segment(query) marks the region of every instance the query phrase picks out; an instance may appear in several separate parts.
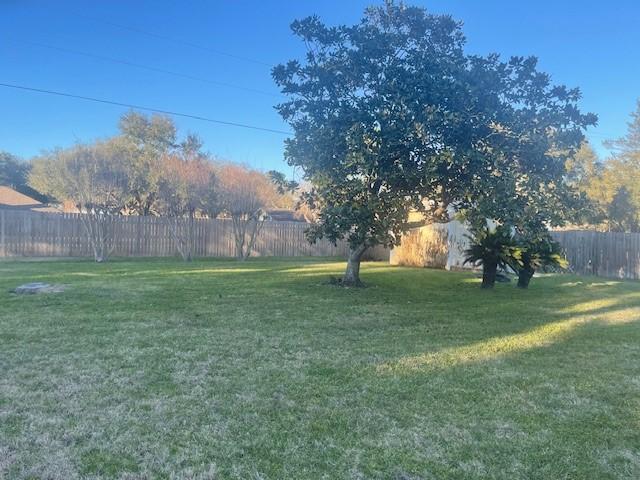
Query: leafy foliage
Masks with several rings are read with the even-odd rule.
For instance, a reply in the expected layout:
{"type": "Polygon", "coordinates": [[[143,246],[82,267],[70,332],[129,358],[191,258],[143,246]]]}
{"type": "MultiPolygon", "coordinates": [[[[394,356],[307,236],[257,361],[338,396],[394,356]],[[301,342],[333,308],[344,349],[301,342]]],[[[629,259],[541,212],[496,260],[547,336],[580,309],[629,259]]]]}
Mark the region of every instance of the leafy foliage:
{"type": "Polygon", "coordinates": [[[539,237],[521,241],[519,243],[521,254],[519,262],[513,262],[511,265],[514,270],[518,272],[518,287],[523,288],[527,288],[531,279],[536,271],[545,267],[553,267],[563,269],[568,268],[568,261],[564,256],[560,244],[552,239],[548,234],[539,237]]]}
{"type": "Polygon", "coordinates": [[[179,141],[177,127],[171,118],[161,115],[155,115],[147,116],[137,112],[131,111],[122,116],[119,123],[120,134],[109,141],[110,145],[123,160],[127,172],[128,186],[128,197],[126,201],[125,210],[129,213],[142,215],[159,214],[158,198],[162,180],[163,162],[167,156],[206,159],[207,155],[202,152],[202,141],[195,134],[188,134],[183,140],[179,141]]]}
{"type": "Polygon", "coordinates": [[[521,264],[522,251],[509,228],[504,226],[498,226],[492,229],[487,227],[476,230],[473,235],[469,237],[472,243],[469,248],[465,250],[465,257],[464,264],[471,263],[475,265],[482,265],[483,269],[483,275],[482,288],[492,288],[495,282],[497,269],[506,269],[512,266],[521,264]]]}
{"type": "Polygon", "coordinates": [[[120,135],[91,145],[80,145],[67,149],[57,149],[33,160],[33,168],[28,180],[31,186],[61,202],[69,201],[80,211],[91,217],[95,224],[87,233],[91,236],[96,230],[105,247],[95,257],[101,261],[107,259],[110,239],[108,220],[114,215],[160,215],[168,217],[177,249],[185,260],[191,260],[194,223],[196,217],[216,217],[223,213],[233,220],[239,258],[247,258],[250,254],[257,235],[264,220],[266,207],[289,208],[294,201],[286,191],[298,186],[276,172],[271,172],[271,178],[263,173],[235,164],[214,164],[209,155],[203,152],[201,139],[191,133],[179,142],[175,124],[167,117],[155,115],[150,117],[130,111],[122,117],[120,123],[120,135]]]}
{"type": "Polygon", "coordinates": [[[121,212],[127,189],[127,177],[125,167],[119,156],[115,154],[107,143],[99,142],[93,145],[77,145],[68,149],[57,149],[47,153],[33,160],[29,180],[31,186],[47,195],[60,200],[70,200],[79,211],[94,211],[109,214],[116,214],[121,212]]]}
{"type": "Polygon", "coordinates": [[[286,141],[286,158],[292,166],[301,167],[312,188],[304,195],[308,205],[318,212],[318,220],[309,233],[310,240],[326,237],[333,241],[346,237],[353,249],[379,244],[394,245],[406,229],[408,212],[413,209],[425,211],[427,203],[441,214],[445,201],[445,182],[455,186],[451,150],[444,146],[452,144],[461,127],[468,129],[472,124],[464,113],[469,104],[458,78],[464,68],[463,39],[459,24],[448,17],[427,14],[423,9],[389,4],[385,7],[368,9],[361,23],[355,26],[325,27],[315,16],[294,23],[291,28],[309,47],[305,64],[295,61],[276,67],[273,72],[275,80],[292,99],[278,107],[279,112],[295,128],[295,137],[286,141]]]}
{"type": "Polygon", "coordinates": [[[278,192],[282,195],[292,192],[296,191],[299,186],[298,182],[291,180],[287,180],[287,179],[284,173],[274,170],[270,170],[267,174],[276,187],[278,192]]]}
{"type": "Polygon", "coordinates": [[[478,265],[488,263],[495,263],[498,267],[506,269],[512,265],[520,263],[522,253],[518,244],[508,228],[502,226],[498,226],[492,229],[487,227],[478,231],[469,237],[472,242],[471,246],[465,250],[465,263],[472,263],[478,265]]]}
{"type": "Polygon", "coordinates": [[[580,147],[584,138],[583,130],[597,121],[595,115],[581,113],[578,106],[581,95],[579,90],[552,84],[549,76],[537,70],[537,59],[512,58],[508,64],[489,64],[489,68],[501,72],[494,84],[494,94],[512,100],[501,103],[497,111],[496,129],[504,134],[488,137],[482,148],[491,161],[482,165],[486,170],[473,176],[472,188],[459,206],[475,224],[489,218],[501,224],[513,226],[520,233],[543,230],[550,227],[561,226],[580,217],[589,206],[586,197],[566,179],[566,163],[580,147]]]}
{"type": "Polygon", "coordinates": [[[634,204],[631,192],[623,185],[618,188],[607,208],[607,217],[610,229],[614,231],[625,232],[638,232],[640,227],[639,211],[638,206],[634,204]]]}
{"type": "Polygon", "coordinates": [[[24,183],[28,172],[28,164],[22,162],[16,157],[7,152],[0,152],[0,185],[10,186],[14,188],[24,183]]]}
{"type": "Polygon", "coordinates": [[[562,249],[559,243],[547,237],[535,241],[531,241],[521,244],[521,262],[524,267],[531,267],[535,269],[541,268],[546,266],[564,268],[568,268],[568,262],[562,253],[562,249]]]}

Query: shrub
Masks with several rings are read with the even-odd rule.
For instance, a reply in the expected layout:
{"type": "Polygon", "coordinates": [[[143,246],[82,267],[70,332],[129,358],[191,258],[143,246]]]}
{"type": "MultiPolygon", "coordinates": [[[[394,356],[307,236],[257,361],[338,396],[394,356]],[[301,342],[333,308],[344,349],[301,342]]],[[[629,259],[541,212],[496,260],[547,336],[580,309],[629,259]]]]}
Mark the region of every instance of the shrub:
{"type": "Polygon", "coordinates": [[[504,269],[516,265],[520,265],[521,260],[521,250],[509,228],[505,226],[498,226],[493,229],[483,228],[478,230],[470,237],[472,244],[465,252],[465,258],[464,263],[471,263],[475,265],[482,265],[483,271],[481,287],[485,289],[492,288],[495,284],[497,272],[498,268],[504,269]]]}
{"type": "Polygon", "coordinates": [[[518,280],[517,287],[527,289],[536,270],[545,267],[556,267],[564,269],[568,266],[568,262],[564,256],[560,245],[548,236],[520,242],[520,247],[521,253],[520,262],[515,263],[511,266],[518,272],[518,280]]]}

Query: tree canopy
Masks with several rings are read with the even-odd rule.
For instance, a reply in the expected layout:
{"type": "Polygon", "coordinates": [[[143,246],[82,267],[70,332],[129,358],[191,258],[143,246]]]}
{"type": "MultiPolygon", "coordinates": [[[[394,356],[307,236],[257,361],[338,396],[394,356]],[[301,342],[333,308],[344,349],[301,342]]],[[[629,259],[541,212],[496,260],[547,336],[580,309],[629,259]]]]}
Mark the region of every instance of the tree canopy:
{"type": "Polygon", "coordinates": [[[567,162],[567,179],[591,201],[593,207],[590,213],[583,220],[597,229],[624,232],[636,232],[640,230],[640,101],[631,116],[626,135],[619,139],[604,142],[611,152],[611,156],[602,162],[590,144],[586,143],[567,162]]]}

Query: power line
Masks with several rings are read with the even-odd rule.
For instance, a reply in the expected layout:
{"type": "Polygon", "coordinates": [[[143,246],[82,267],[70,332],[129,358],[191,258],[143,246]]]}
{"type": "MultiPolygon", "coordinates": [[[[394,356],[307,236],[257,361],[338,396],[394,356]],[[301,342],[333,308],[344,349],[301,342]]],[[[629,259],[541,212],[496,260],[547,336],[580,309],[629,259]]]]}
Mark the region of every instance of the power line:
{"type": "Polygon", "coordinates": [[[255,126],[251,125],[227,121],[213,119],[196,115],[182,113],[161,109],[120,102],[73,94],[12,84],[0,83],[0,87],[3,87],[52,95],[105,104],[130,108],[138,110],[143,110],[162,114],[182,117],[224,125],[244,128],[261,131],[286,135],[292,135],[292,133],[286,131],[255,126]]]}
{"type": "Polygon", "coordinates": [[[188,79],[225,87],[281,98],[283,96],[261,90],[208,79],[192,75],[138,63],[116,58],[55,46],[42,43],[23,40],[18,40],[12,39],[11,41],[72,54],[93,58],[100,60],[142,69],[188,79]]]}
{"type": "Polygon", "coordinates": [[[603,133],[596,133],[588,132],[584,135],[589,136],[598,137],[607,139],[616,138],[620,135],[611,135],[603,133]]]}
{"type": "Polygon", "coordinates": [[[74,12],[69,12],[73,15],[84,19],[99,23],[103,23],[110,26],[137,33],[143,35],[186,46],[233,59],[270,67],[274,67],[270,63],[255,59],[233,54],[188,41],[182,40],[174,37],[168,36],[111,21],[85,15],[74,12]]]}

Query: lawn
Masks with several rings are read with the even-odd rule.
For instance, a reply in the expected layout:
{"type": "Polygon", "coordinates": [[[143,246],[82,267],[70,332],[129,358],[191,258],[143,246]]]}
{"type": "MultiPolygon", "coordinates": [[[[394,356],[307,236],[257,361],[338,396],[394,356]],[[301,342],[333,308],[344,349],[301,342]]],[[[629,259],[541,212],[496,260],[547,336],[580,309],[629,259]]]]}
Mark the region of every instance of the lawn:
{"type": "Polygon", "coordinates": [[[72,478],[403,479],[577,479],[640,478],[640,283],[553,275],[534,280],[528,292],[502,283],[493,291],[481,291],[474,274],[392,267],[379,263],[364,264],[362,276],[369,288],[346,289],[328,284],[327,278],[340,272],[344,264],[313,259],[247,261],[209,260],[186,264],[175,260],[119,261],[98,265],[86,261],[0,262],[0,478],[72,478]],[[30,280],[68,285],[64,293],[18,297],[7,291],[30,280]]]}

